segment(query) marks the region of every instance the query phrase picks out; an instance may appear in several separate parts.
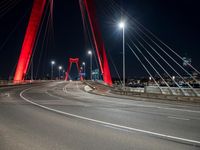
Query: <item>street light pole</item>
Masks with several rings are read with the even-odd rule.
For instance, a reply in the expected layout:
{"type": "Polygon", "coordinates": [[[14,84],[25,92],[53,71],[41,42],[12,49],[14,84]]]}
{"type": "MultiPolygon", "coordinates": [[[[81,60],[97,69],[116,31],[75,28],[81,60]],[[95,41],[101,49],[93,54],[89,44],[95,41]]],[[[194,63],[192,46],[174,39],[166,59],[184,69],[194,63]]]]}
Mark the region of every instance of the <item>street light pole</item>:
{"type": "Polygon", "coordinates": [[[125,30],[123,26],[123,84],[124,82],[123,86],[124,86],[123,88],[125,89],[125,77],[126,77],[125,74],[126,73],[125,70],[125,30]]]}
{"type": "Polygon", "coordinates": [[[59,66],[58,71],[59,69],[59,81],[61,79],[60,72],[62,70],[62,66],[59,66]]]}
{"type": "Polygon", "coordinates": [[[33,64],[33,58],[31,61],[31,81],[33,81],[33,70],[34,72],[33,67],[34,67],[33,64]]]}
{"type": "Polygon", "coordinates": [[[83,68],[84,78],[85,80],[85,73],[86,73],[85,69],[85,65],[86,65],[84,61],[83,64],[82,62],[83,68]]]}
{"type": "Polygon", "coordinates": [[[88,53],[90,56],[90,78],[92,81],[92,51],[88,51],[88,53]]]}
{"type": "Polygon", "coordinates": [[[53,67],[55,63],[55,61],[51,61],[51,80],[53,80],[53,67]]]}
{"type": "Polygon", "coordinates": [[[123,21],[119,23],[119,27],[123,30],[123,88],[125,91],[125,79],[126,75],[125,72],[126,74],[125,66],[126,68],[125,63],[125,21],[124,23],[123,21]]]}

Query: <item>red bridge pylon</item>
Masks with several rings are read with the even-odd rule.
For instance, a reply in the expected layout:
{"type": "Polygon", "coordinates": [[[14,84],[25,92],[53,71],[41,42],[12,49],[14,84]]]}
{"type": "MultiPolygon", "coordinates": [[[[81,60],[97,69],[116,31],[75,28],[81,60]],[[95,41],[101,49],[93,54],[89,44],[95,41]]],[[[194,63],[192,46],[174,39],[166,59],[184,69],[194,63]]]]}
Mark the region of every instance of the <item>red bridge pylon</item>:
{"type": "Polygon", "coordinates": [[[70,71],[71,69],[72,64],[75,63],[77,67],[79,76],[80,76],[80,79],[82,82],[83,78],[81,74],[81,71],[79,63],[79,58],[69,58],[68,66],[66,74],[65,80],[68,80],[70,71]]]}
{"type": "Polygon", "coordinates": [[[23,81],[25,78],[30,61],[31,57],[32,57],[33,47],[34,47],[38,31],[44,11],[44,9],[46,4],[46,0],[34,0],[33,6],[31,14],[28,25],[23,43],[20,56],[18,62],[17,67],[15,73],[14,80],[15,84],[17,82],[23,81]]]}

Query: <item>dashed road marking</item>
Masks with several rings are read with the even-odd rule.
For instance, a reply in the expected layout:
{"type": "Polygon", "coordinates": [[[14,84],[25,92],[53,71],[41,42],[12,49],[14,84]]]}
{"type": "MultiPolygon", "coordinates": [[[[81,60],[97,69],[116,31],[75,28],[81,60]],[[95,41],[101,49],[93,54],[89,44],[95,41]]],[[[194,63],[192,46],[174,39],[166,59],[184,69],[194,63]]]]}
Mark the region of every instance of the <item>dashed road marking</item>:
{"type": "Polygon", "coordinates": [[[172,116],[168,116],[168,118],[173,119],[180,120],[189,121],[191,119],[178,117],[172,116]]]}

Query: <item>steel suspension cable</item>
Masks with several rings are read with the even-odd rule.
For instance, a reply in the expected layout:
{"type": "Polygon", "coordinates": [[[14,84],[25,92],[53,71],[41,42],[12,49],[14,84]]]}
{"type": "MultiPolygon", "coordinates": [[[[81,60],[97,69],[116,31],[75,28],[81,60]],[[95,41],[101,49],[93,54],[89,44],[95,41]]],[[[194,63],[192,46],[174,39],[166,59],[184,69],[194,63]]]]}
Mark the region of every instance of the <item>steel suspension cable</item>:
{"type": "MultiPolygon", "coordinates": [[[[163,45],[169,50],[173,53],[180,59],[183,61],[185,60],[176,52],[161,40],[154,34],[143,25],[133,17],[131,16],[122,8],[113,0],[111,0],[112,2],[113,7],[115,7],[114,11],[115,9],[119,9],[119,10],[124,12],[129,18],[133,19],[135,24],[137,23],[138,24],[148,33],[151,35],[163,45]]],[[[191,67],[194,71],[200,75],[200,71],[199,71],[189,63],[187,62],[185,62],[187,65],[191,67]]]]}
{"type": "MultiPolygon", "coordinates": [[[[165,63],[168,63],[166,64],[170,66],[170,67],[182,80],[191,88],[195,95],[198,95],[198,93],[188,82],[187,84],[186,80],[173,68],[161,55],[162,59],[164,59],[165,63]]],[[[151,57],[155,60],[152,54],[146,49],[144,45],[140,42],[139,41],[137,38],[135,38],[138,42],[145,50],[151,57]]],[[[135,36],[134,35],[134,37],[135,37],[135,36]]]]}
{"type": "Polygon", "coordinates": [[[145,59],[148,63],[153,69],[162,80],[167,86],[171,92],[172,93],[173,93],[170,86],[169,85],[164,79],[158,71],[148,59],[139,48],[131,39],[129,39],[131,42],[139,52],[145,59]]]}
{"type": "MultiPolygon", "coordinates": [[[[149,46],[163,61],[170,67],[170,68],[174,70],[174,69],[162,56],[158,53],[154,47],[152,47],[152,45],[147,42],[141,35],[136,32],[138,31],[133,31],[149,46]]],[[[185,94],[183,90],[175,80],[174,81],[172,77],[167,70],[154,58],[156,57],[152,57],[156,62],[162,69],[170,78],[182,92],[185,96],[185,94]]]]}
{"type": "Polygon", "coordinates": [[[150,72],[144,64],[139,57],[134,51],[129,44],[127,44],[129,48],[133,53],[138,60],[146,71],[153,80],[154,82],[158,87],[161,91],[162,94],[163,92],[163,91],[160,87],[158,83],[150,72]]]}
{"type": "Polygon", "coordinates": [[[7,8],[0,9],[0,18],[1,18],[5,15],[18,4],[23,0],[17,0],[19,1],[15,1],[11,3],[7,6],[5,7],[7,8]]]}

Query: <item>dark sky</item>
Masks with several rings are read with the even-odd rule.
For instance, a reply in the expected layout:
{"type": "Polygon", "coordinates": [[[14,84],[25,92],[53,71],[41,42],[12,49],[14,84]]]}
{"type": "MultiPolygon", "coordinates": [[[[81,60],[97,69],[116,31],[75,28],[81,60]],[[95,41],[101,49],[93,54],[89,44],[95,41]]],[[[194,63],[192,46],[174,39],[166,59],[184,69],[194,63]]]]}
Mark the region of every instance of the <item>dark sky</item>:
{"type": "MultiPolygon", "coordinates": [[[[187,55],[192,58],[192,64],[200,70],[199,60],[200,52],[200,12],[198,0],[114,0],[126,10],[130,15],[134,17],[163,41],[174,49],[182,56],[187,55]]],[[[49,43],[46,48],[42,48],[42,44],[43,34],[39,39],[38,45],[34,57],[34,73],[40,77],[49,73],[50,73],[50,60],[54,59],[57,65],[63,65],[66,69],[68,58],[71,57],[78,57],[89,65],[89,60],[87,55],[87,51],[90,47],[85,41],[80,10],[78,0],[54,0],[54,36],[51,34],[54,38],[50,38],[49,43]]],[[[0,77],[5,79],[13,75],[23,40],[33,0],[22,0],[13,8],[9,10],[9,12],[4,15],[3,14],[6,10],[3,4],[5,0],[1,0],[0,5],[0,26],[1,30],[0,39],[0,77]]],[[[112,58],[120,74],[122,70],[122,54],[121,56],[122,43],[121,34],[116,24],[120,19],[113,12],[113,14],[108,11],[114,7],[110,5],[112,1],[108,2],[110,0],[96,0],[97,5],[98,18],[105,43],[107,51],[112,58]]],[[[147,75],[135,57],[127,50],[127,77],[139,76],[143,76],[147,75]]],[[[110,64],[112,75],[116,76],[113,66],[110,64]]],[[[74,68],[72,74],[74,74],[76,70],[74,68]]],[[[127,37],[130,33],[126,33],[127,37]]],[[[13,0],[17,2],[18,0],[13,0]]],[[[43,28],[43,33],[45,28],[43,28]]]]}

